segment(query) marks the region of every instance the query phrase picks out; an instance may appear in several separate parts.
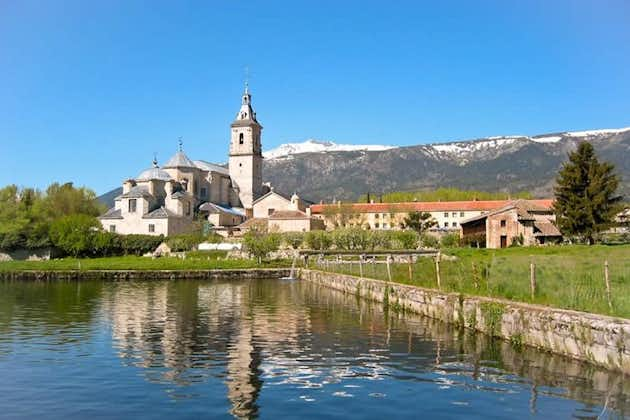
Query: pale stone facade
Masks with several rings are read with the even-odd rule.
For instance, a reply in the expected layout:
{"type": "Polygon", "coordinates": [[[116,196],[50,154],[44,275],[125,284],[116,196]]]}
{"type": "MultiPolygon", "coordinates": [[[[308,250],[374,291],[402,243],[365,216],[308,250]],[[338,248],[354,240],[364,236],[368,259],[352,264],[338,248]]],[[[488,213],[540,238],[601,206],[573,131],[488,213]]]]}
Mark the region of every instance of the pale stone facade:
{"type": "Polygon", "coordinates": [[[253,218],[238,227],[241,234],[252,228],[261,229],[276,232],[307,232],[313,230],[322,230],[326,228],[323,220],[312,216],[310,208],[307,203],[296,194],[293,194],[291,198],[285,197],[272,189],[266,194],[253,202],[253,218]]]}
{"type": "Polygon", "coordinates": [[[144,171],[137,177],[124,182],[122,194],[115,199],[115,205],[99,218],[105,230],[122,234],[172,235],[187,232],[191,229],[195,215],[201,214],[216,228],[232,227],[240,224],[253,213],[253,203],[267,191],[262,182],[261,126],[258,122],[251,103],[251,96],[246,88],[242,98],[242,105],[231,127],[228,168],[201,160],[192,160],[184,153],[181,143],[178,151],[163,167],[159,167],[155,159],[152,167],[144,171]]]}
{"type": "MultiPolygon", "coordinates": [[[[382,230],[399,229],[410,212],[429,213],[435,222],[435,227],[431,230],[459,232],[461,223],[466,220],[501,208],[509,204],[510,200],[475,200],[471,201],[429,202],[389,203],[348,203],[320,204],[311,206],[312,214],[324,220],[327,229],[355,226],[375,230],[382,230]]],[[[551,207],[551,200],[530,200],[546,207],[551,207]]]]}

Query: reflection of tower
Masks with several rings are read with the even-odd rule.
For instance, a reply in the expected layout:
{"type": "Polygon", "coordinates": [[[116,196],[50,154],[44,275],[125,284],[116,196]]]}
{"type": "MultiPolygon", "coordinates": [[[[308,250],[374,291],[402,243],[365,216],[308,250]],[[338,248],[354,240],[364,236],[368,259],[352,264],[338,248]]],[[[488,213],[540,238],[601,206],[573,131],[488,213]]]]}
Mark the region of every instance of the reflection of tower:
{"type": "Polygon", "coordinates": [[[228,389],[228,397],[232,404],[232,408],[231,413],[239,417],[246,417],[255,416],[258,412],[258,406],[256,402],[259,393],[262,386],[261,373],[259,367],[261,363],[261,359],[260,350],[256,348],[253,338],[253,325],[252,321],[244,316],[241,320],[240,328],[235,338],[228,351],[228,361],[227,365],[228,379],[227,385],[228,389]]]}

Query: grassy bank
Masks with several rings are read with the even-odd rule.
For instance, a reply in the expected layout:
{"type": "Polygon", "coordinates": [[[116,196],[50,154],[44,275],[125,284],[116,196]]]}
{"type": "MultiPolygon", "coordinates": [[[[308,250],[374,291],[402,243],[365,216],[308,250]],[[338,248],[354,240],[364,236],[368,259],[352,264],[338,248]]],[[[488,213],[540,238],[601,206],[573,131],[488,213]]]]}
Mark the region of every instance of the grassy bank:
{"type": "Polygon", "coordinates": [[[266,262],[259,264],[254,260],[244,259],[224,259],[225,252],[195,252],[187,255],[185,259],[174,257],[164,257],[153,259],[149,257],[127,256],[100,258],[91,258],[81,259],[69,258],[46,261],[16,261],[0,262],[0,271],[14,271],[35,270],[48,271],[71,270],[193,270],[226,269],[269,268],[285,267],[290,266],[291,262],[281,260],[266,262]]]}
{"type": "MultiPolygon", "coordinates": [[[[456,258],[442,260],[440,264],[441,290],[466,294],[498,297],[516,301],[541,304],[557,307],[630,318],[630,245],[610,246],[573,246],[530,248],[514,248],[499,250],[473,249],[447,249],[443,253],[456,258]],[[609,263],[612,308],[608,305],[604,276],[604,263],[607,259],[609,263]],[[536,267],[536,295],[532,299],[530,288],[530,265],[533,261],[536,267]]],[[[408,264],[392,264],[392,281],[437,289],[436,268],[433,258],[420,258],[418,262],[412,265],[412,274],[410,278],[408,264]]],[[[388,280],[386,264],[365,264],[362,271],[365,277],[388,280]]],[[[330,263],[327,269],[331,271],[359,275],[359,264],[338,264],[330,263]]],[[[325,264],[316,268],[326,269],[325,264]]]]}

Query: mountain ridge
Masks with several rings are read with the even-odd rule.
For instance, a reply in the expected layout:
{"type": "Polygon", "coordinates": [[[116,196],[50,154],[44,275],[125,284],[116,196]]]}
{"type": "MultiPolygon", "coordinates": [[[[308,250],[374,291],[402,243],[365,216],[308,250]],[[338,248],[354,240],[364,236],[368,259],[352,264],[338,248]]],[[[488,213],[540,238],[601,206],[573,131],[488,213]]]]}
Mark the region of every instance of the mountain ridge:
{"type": "MultiPolygon", "coordinates": [[[[517,192],[527,190],[537,197],[550,196],[557,172],[569,153],[580,141],[588,141],[593,144],[600,158],[614,163],[622,179],[620,191],[630,195],[630,127],[620,128],[538,134],[533,136],[518,135],[498,136],[406,146],[356,145],[310,139],[300,143],[286,143],[264,153],[264,180],[284,191],[297,191],[305,198],[313,201],[352,200],[369,191],[376,194],[394,191],[405,191],[451,187],[503,192],[517,192]]],[[[100,196],[103,202],[111,206],[118,188],[100,196]]]]}

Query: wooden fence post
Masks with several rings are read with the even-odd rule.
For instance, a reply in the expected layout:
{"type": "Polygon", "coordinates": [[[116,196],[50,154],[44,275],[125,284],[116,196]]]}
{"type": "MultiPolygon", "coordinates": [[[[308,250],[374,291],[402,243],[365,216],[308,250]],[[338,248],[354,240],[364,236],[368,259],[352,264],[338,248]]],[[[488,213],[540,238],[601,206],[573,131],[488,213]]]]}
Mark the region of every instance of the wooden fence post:
{"type": "Polygon", "coordinates": [[[535,265],[532,261],[530,264],[530,281],[531,295],[531,299],[534,300],[536,292],[536,278],[535,265]]]}
{"type": "Polygon", "coordinates": [[[360,255],[359,258],[359,264],[360,278],[363,278],[363,255],[360,255]]]}
{"type": "Polygon", "coordinates": [[[408,260],[408,268],[409,280],[412,281],[413,279],[413,272],[412,261],[412,257],[413,256],[409,255],[408,260]]]}
{"type": "Polygon", "coordinates": [[[609,267],[608,260],[605,260],[604,269],[605,279],[606,291],[607,299],[609,307],[610,308],[612,309],[611,292],[611,288],[609,278],[609,267]]]}
{"type": "Polygon", "coordinates": [[[391,255],[388,255],[386,260],[387,268],[388,279],[391,283],[392,280],[391,271],[390,263],[391,255]]]}
{"type": "Polygon", "coordinates": [[[441,289],[441,285],[440,268],[440,262],[441,254],[439,250],[435,258],[436,276],[437,285],[438,289],[441,289]]]}

